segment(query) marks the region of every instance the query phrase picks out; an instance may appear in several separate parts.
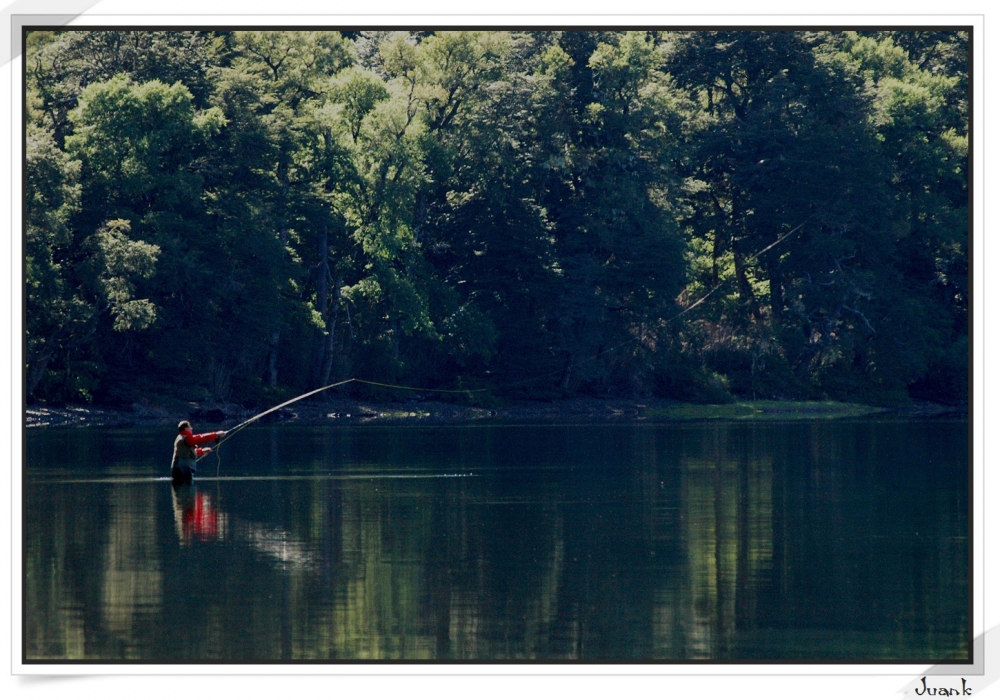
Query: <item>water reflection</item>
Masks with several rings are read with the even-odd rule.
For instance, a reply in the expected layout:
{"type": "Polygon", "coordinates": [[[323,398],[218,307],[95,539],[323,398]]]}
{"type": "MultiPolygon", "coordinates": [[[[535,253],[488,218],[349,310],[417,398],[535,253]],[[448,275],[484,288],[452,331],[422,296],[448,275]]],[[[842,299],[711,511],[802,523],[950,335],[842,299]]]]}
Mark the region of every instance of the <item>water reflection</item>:
{"type": "Polygon", "coordinates": [[[190,483],[172,485],[174,522],[178,539],[182,546],[189,545],[193,540],[208,541],[225,539],[228,529],[228,517],[216,508],[211,495],[203,491],[199,491],[198,487],[190,483]]]}
{"type": "Polygon", "coordinates": [[[960,453],[964,425],[716,426],[678,428],[512,428],[495,430],[260,433],[226,463],[234,479],[173,487],[161,481],[69,484],[46,478],[45,445],[29,452],[26,546],[27,657],[262,660],[299,659],[553,659],[613,660],[784,659],[939,659],[964,657],[968,633],[965,465],[960,453]]]}
{"type": "Polygon", "coordinates": [[[282,528],[248,521],[222,511],[215,503],[221,499],[195,484],[172,485],[175,528],[178,540],[182,547],[196,541],[201,542],[224,541],[236,547],[244,547],[259,556],[261,560],[268,561],[286,571],[309,572],[316,568],[316,558],[306,545],[282,528]]]}
{"type": "Polygon", "coordinates": [[[686,460],[683,466],[682,531],[688,554],[687,562],[689,587],[684,605],[688,612],[682,629],[683,651],[689,658],[712,658],[716,656],[731,656],[738,631],[752,627],[757,617],[757,596],[768,583],[773,564],[773,516],[772,501],[773,459],[750,460],[745,458],[738,460],[686,460]]]}
{"type": "Polygon", "coordinates": [[[155,493],[148,489],[137,490],[126,485],[116,485],[111,488],[108,499],[110,515],[107,530],[107,542],[104,549],[101,612],[106,629],[117,637],[128,640],[127,647],[133,647],[136,636],[134,626],[144,618],[148,620],[156,616],[163,605],[163,574],[157,554],[157,534],[153,528],[135,527],[135,523],[150,522],[155,516],[155,493]]]}

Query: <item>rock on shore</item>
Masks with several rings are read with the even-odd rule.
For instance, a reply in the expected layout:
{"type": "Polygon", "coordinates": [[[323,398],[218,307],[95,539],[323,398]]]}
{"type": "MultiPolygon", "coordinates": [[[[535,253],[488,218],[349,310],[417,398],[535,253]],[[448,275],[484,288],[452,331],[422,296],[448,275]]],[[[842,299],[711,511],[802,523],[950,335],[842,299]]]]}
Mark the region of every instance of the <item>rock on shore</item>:
{"type": "MultiPolygon", "coordinates": [[[[633,422],[637,423],[688,420],[733,419],[778,420],[852,417],[874,413],[910,417],[963,416],[964,409],[921,402],[891,410],[830,402],[748,402],[710,406],[693,405],[657,399],[635,400],[568,399],[548,402],[513,402],[497,408],[472,407],[438,402],[376,403],[347,400],[303,401],[260,418],[261,424],[330,425],[393,424],[420,424],[433,425],[484,422],[564,424],[633,422]]],[[[82,406],[49,407],[30,404],[25,411],[25,427],[134,427],[175,426],[182,418],[191,420],[196,430],[230,428],[252,417],[256,412],[239,406],[220,404],[203,405],[191,403],[169,408],[136,404],[129,410],[82,406]]]]}

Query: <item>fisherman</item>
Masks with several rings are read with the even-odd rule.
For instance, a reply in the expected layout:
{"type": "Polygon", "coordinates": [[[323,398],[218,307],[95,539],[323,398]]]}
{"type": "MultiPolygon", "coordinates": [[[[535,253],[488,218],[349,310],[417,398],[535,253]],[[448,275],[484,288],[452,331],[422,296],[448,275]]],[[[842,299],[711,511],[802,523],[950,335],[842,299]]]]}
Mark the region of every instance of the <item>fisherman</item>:
{"type": "Polygon", "coordinates": [[[199,447],[207,443],[216,442],[226,435],[226,431],[220,431],[195,435],[188,420],[179,422],[178,429],[178,435],[175,439],[173,457],[171,468],[171,476],[174,483],[186,483],[190,482],[195,471],[196,471],[196,459],[213,451],[210,447],[199,447]]]}

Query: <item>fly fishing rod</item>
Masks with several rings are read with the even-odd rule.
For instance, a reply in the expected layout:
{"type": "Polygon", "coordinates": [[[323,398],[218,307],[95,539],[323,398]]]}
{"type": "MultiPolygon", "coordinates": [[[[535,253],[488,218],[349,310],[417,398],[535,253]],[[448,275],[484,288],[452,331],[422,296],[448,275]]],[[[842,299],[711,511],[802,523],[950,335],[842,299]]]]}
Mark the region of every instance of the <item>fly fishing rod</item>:
{"type": "MultiPolygon", "coordinates": [[[[316,389],[303,394],[266,410],[256,415],[241,423],[231,430],[227,431],[224,437],[219,440],[216,444],[216,448],[220,447],[224,442],[228,440],[241,430],[263,417],[305,398],[329,389],[356,381],[352,378],[316,389]]],[[[207,455],[202,455],[195,460],[199,461],[207,455]]]]}

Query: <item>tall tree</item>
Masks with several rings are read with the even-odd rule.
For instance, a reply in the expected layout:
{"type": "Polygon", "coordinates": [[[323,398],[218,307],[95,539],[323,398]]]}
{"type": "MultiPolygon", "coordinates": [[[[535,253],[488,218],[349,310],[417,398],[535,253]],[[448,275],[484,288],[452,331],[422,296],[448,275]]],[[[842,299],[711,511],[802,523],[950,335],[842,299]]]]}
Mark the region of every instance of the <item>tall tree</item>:
{"type": "Polygon", "coordinates": [[[41,109],[58,145],[62,146],[64,137],[73,129],[68,115],[76,106],[83,89],[92,83],[105,82],[120,74],[127,74],[134,82],[143,83],[156,79],[169,84],[181,82],[190,90],[198,107],[206,107],[211,87],[210,68],[225,57],[225,40],[213,32],[120,30],[74,30],[48,33],[50,40],[40,44],[24,68],[42,100],[41,109]]]}
{"type": "Polygon", "coordinates": [[[50,363],[67,341],[73,325],[87,319],[87,307],[61,262],[73,240],[70,218],[79,209],[80,187],[78,181],[80,164],[59,150],[50,135],[42,128],[29,123],[26,139],[26,180],[25,185],[26,223],[25,279],[27,396],[33,396],[50,363]]]}
{"type": "Polygon", "coordinates": [[[493,388],[506,395],[638,394],[652,391],[675,397],[822,396],[882,401],[923,398],[961,402],[968,392],[968,35],[951,31],[802,32],[519,31],[223,32],[73,30],[33,33],[27,38],[26,365],[32,398],[132,401],[141,393],[256,403],[352,375],[423,386],[493,388]]]}
{"type": "MultiPolygon", "coordinates": [[[[306,208],[315,214],[319,209],[299,206],[300,199],[309,199],[315,185],[296,165],[301,149],[308,149],[315,135],[310,132],[310,115],[316,104],[324,99],[328,78],[353,62],[351,47],[338,32],[271,32],[239,32],[234,35],[234,55],[229,76],[231,81],[254,82],[255,86],[249,93],[255,101],[249,121],[263,130],[268,148],[257,168],[265,178],[265,186],[260,190],[262,211],[273,230],[261,239],[274,241],[280,254],[261,255],[273,273],[298,259],[312,262],[317,244],[309,245],[330,223],[301,217],[306,208]]],[[[287,288],[280,282],[271,286],[278,294],[260,330],[266,332],[269,344],[266,373],[268,385],[273,389],[279,384],[279,358],[282,352],[282,332],[289,330],[288,319],[309,322],[312,304],[306,299],[306,308],[292,302],[301,295],[303,279],[296,279],[297,289],[287,288]]],[[[287,343],[285,352],[291,356],[293,365],[302,361],[287,343]]],[[[278,281],[299,278],[298,274],[279,276],[278,281]]]]}
{"type": "Polygon", "coordinates": [[[865,77],[875,95],[871,120],[879,135],[882,149],[890,165],[889,177],[894,200],[894,269],[899,277],[890,288],[905,296],[901,303],[915,304],[914,319],[902,320],[898,312],[891,315],[900,366],[907,368],[903,378],[918,397],[959,403],[967,398],[968,346],[968,93],[968,37],[966,32],[899,32],[884,36],[847,33],[831,44],[842,52],[838,56],[865,77]]]}
{"type": "MultiPolygon", "coordinates": [[[[209,268],[215,242],[202,228],[202,177],[197,171],[200,149],[220,128],[224,120],[217,108],[196,112],[190,94],[182,84],[167,85],[156,80],[138,85],[123,76],[118,76],[105,83],[94,83],[82,92],[77,108],[69,114],[75,131],[65,139],[68,152],[81,162],[82,202],[75,228],[83,238],[103,228],[109,219],[130,222],[113,228],[115,246],[139,246],[145,240],[162,251],[157,275],[138,287],[136,293],[154,300],[160,311],[147,348],[153,354],[134,358],[128,345],[101,354],[105,362],[140,363],[144,371],[185,372],[200,364],[197,352],[179,339],[187,332],[207,331],[214,320],[203,308],[194,316],[187,310],[201,299],[211,299],[209,268]],[[206,322],[203,328],[197,321],[189,325],[193,317],[206,322]]],[[[91,253],[78,237],[71,253],[71,265],[83,265],[91,253]]],[[[121,375],[123,382],[132,376],[127,372],[121,375]]]]}
{"type": "MultiPolygon", "coordinates": [[[[660,68],[665,58],[661,44],[644,32],[627,32],[619,35],[594,37],[596,46],[583,65],[566,52],[549,56],[573,77],[559,84],[565,92],[560,107],[549,123],[558,126],[558,131],[542,135],[549,143],[563,144],[561,157],[555,157],[542,202],[553,221],[559,269],[564,276],[565,288],[553,321],[565,362],[560,385],[570,390],[576,375],[605,391],[616,383],[636,392],[648,387],[639,348],[652,348],[657,319],[669,314],[684,277],[682,245],[672,204],[681,192],[670,165],[677,159],[677,107],[671,87],[660,68]],[[597,354],[602,362],[585,362],[597,354]]],[[[586,41],[569,38],[565,32],[559,42],[575,48],[586,41]]]]}
{"type": "Polygon", "coordinates": [[[62,378],[60,390],[38,393],[56,398],[90,398],[95,378],[84,368],[94,359],[89,345],[103,320],[118,335],[147,329],[156,319],[156,307],[147,299],[135,299],[136,283],[153,275],[160,250],[156,245],[129,239],[130,223],[125,220],[110,220],[87,237],[75,237],[70,226],[70,218],[79,208],[80,186],[76,183],[81,163],[58,151],[48,133],[32,125],[28,133],[26,161],[28,166],[26,280],[27,394],[33,397],[55,361],[62,378]],[[72,360],[78,361],[74,370],[69,366],[72,360]]]}
{"type": "MultiPolygon", "coordinates": [[[[891,265],[886,171],[875,133],[867,117],[870,108],[857,75],[814,51],[826,37],[798,32],[699,32],[676,37],[667,66],[677,81],[702,103],[705,123],[688,171],[697,192],[693,224],[711,261],[703,290],[713,289],[731,273],[739,306],[726,312],[725,296],[709,307],[730,339],[713,353],[719,369],[729,374],[739,392],[767,394],[808,391],[824,368],[837,367],[833,374],[854,371],[866,375],[876,364],[871,362],[873,327],[870,307],[876,276],[891,265]]],[[[891,369],[878,361],[878,371],[891,369]]]]}

